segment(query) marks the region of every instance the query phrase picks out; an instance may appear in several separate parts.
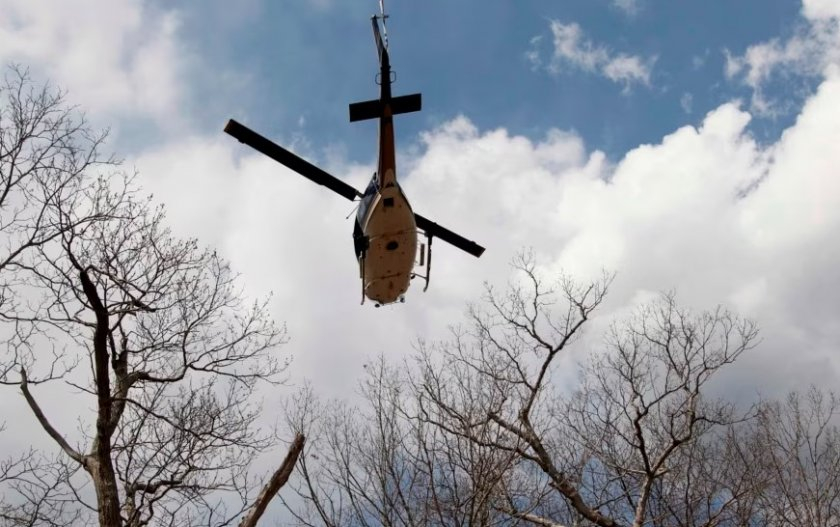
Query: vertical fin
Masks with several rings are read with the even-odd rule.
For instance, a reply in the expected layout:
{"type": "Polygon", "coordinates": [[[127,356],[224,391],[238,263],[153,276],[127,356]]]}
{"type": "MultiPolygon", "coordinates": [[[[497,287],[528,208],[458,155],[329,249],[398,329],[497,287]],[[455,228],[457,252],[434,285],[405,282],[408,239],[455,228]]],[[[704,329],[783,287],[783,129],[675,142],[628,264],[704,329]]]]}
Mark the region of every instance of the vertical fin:
{"type": "Polygon", "coordinates": [[[388,47],[388,39],[386,21],[388,16],[385,12],[384,0],[379,0],[380,12],[380,18],[382,21],[382,40],[383,40],[386,51],[388,47]]]}
{"type": "Polygon", "coordinates": [[[386,42],[383,39],[381,34],[378,20],[378,16],[373,16],[371,19],[378,56],[381,65],[383,64],[383,60],[387,60],[388,55],[386,42]]]}

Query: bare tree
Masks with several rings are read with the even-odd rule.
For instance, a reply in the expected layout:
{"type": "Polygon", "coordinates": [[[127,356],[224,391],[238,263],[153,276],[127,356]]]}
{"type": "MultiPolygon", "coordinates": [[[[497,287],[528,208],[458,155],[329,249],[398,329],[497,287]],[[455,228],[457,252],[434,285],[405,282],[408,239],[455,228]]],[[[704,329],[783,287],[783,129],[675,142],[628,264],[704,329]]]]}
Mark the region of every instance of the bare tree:
{"type": "Polygon", "coordinates": [[[185,525],[228,525],[242,517],[245,525],[254,525],[270,499],[287,479],[304,439],[298,436],[288,458],[258,497],[253,496],[258,482],[248,473],[253,458],[273,445],[272,437],[258,426],[259,407],[252,399],[259,382],[280,383],[286,362],[276,352],[286,333],[269,318],[265,304],[245,301],[226,262],[192,240],[179,240],[166,229],[163,211],[140,196],[133,177],[118,171],[111,160],[100,161],[98,151],[103,135],[94,135],[49,87],[38,91],[20,72],[7,83],[0,144],[3,193],[0,197],[0,225],[6,252],[0,261],[3,292],[0,316],[6,323],[6,352],[0,361],[0,383],[18,387],[35,420],[64,456],[56,463],[42,465],[11,463],[5,477],[21,501],[42,504],[29,523],[44,523],[42,511],[53,510],[52,523],[89,521],[94,514],[100,526],[185,525]],[[50,387],[68,394],[65,407],[44,408],[37,393],[50,387]],[[79,404],[79,432],[56,424],[56,416],[79,404]],[[111,173],[93,173],[101,163],[111,167],[111,173]]]}
{"type": "Polygon", "coordinates": [[[613,326],[607,341],[607,351],[584,368],[582,385],[564,408],[568,417],[567,433],[592,460],[589,465],[601,474],[612,487],[604,496],[612,500],[603,507],[617,520],[641,527],[651,518],[649,507],[654,491],[673,493],[672,484],[680,488],[681,496],[699,493],[700,502],[681,503],[680,514],[671,514],[673,520],[681,518],[692,526],[701,514],[704,525],[713,520],[727,502],[702,486],[709,479],[694,477],[703,465],[693,462],[709,453],[710,445],[702,442],[715,427],[727,427],[741,419],[730,404],[705,397],[703,389],[715,373],[732,362],[752,346],[757,335],[754,325],[721,310],[694,315],[677,307],[674,295],[663,295],[659,300],[642,308],[630,320],[613,326]]]}
{"type": "Polygon", "coordinates": [[[757,500],[763,484],[756,471],[756,446],[749,433],[753,418],[751,414],[747,420],[722,426],[716,426],[685,444],[675,452],[669,464],[674,468],[653,484],[649,502],[648,513],[650,524],[658,527],[751,526],[758,516],[757,500]]]}
{"type": "Polygon", "coordinates": [[[361,385],[359,406],[336,402],[326,404],[318,400],[310,390],[305,390],[290,407],[290,420],[293,427],[304,430],[313,439],[299,460],[297,480],[293,484],[298,496],[295,500],[285,499],[286,506],[301,525],[352,526],[478,526],[513,525],[491,507],[501,478],[513,461],[510,455],[487,449],[444,431],[416,418],[419,403],[406,374],[406,365],[390,365],[381,358],[365,365],[366,375],[361,385]]]}
{"type": "Polygon", "coordinates": [[[0,526],[26,526],[41,525],[53,527],[69,527],[78,524],[83,517],[75,503],[76,495],[62,483],[72,478],[78,468],[60,457],[56,459],[44,459],[40,453],[30,450],[17,457],[0,461],[0,484],[14,496],[14,502],[0,502],[0,526]]]}
{"type": "Polygon", "coordinates": [[[551,383],[558,356],[566,350],[604,298],[611,277],[581,287],[564,278],[553,288],[547,288],[536,272],[534,262],[526,257],[516,262],[525,280],[502,295],[489,288],[484,309],[471,309],[472,329],[420,355],[421,372],[414,383],[424,395],[422,418],[430,424],[480,446],[514,454],[519,462],[507,481],[530,481],[530,488],[506,489],[507,496],[493,505],[500,511],[537,525],[593,524],[601,526],[661,524],[688,525],[714,525],[724,509],[737,503],[726,486],[702,503],[686,497],[689,503],[651,506],[652,500],[675,496],[678,485],[688,485],[692,496],[702,496],[709,478],[692,479],[690,471],[700,471],[700,465],[690,462],[717,445],[702,442],[719,426],[722,430],[741,420],[730,404],[705,397],[704,389],[713,375],[755,344],[756,326],[721,309],[696,316],[678,308],[673,295],[666,295],[639,310],[634,317],[611,328],[603,351],[582,367],[579,387],[569,396],[551,383]],[[486,438],[488,425],[496,431],[493,439],[486,438]],[[691,522],[675,521],[690,516],[691,522]]]}
{"type": "Polygon", "coordinates": [[[826,393],[813,387],[804,394],[792,393],[782,402],[768,401],[763,403],[753,431],[757,454],[753,464],[756,479],[764,482],[757,499],[757,516],[766,525],[775,527],[808,525],[818,527],[837,526],[840,522],[840,430],[836,421],[840,402],[833,393],[826,393]]]}
{"type": "MultiPolygon", "coordinates": [[[[13,66],[8,69],[0,90],[0,232],[2,236],[0,247],[0,271],[5,270],[25,258],[33,248],[41,247],[52,241],[71,225],[58,221],[57,210],[60,204],[74,203],[90,184],[91,170],[114,166],[114,158],[103,156],[100,151],[107,133],[94,133],[86,125],[85,119],[65,103],[63,93],[48,86],[39,86],[31,81],[27,70],[18,66],[13,66]]],[[[75,220],[81,224],[97,219],[96,210],[93,215],[78,215],[75,220]]],[[[10,297],[7,282],[2,280],[3,301],[10,297]]]]}
{"type": "Polygon", "coordinates": [[[539,525],[544,527],[579,526],[724,527],[837,525],[840,493],[840,434],[836,425],[837,399],[813,389],[805,396],[793,394],[784,403],[765,401],[740,407],[711,395],[710,381],[758,342],[756,325],[721,308],[695,314],[678,306],[674,294],[663,294],[610,326],[602,349],[581,362],[574,382],[557,383],[558,357],[566,353],[606,294],[610,276],[582,287],[562,278],[553,289],[545,286],[529,257],[516,261],[523,279],[501,295],[490,287],[484,304],[469,309],[470,326],[453,329],[451,340],[420,344],[414,361],[396,365],[382,359],[367,365],[359,404],[322,403],[308,390],[292,405],[291,425],[315,438],[299,459],[296,498],[283,501],[300,525],[421,526],[438,525],[483,526],[539,525]]]}
{"type": "Polygon", "coordinates": [[[455,333],[452,341],[420,349],[418,377],[413,382],[423,396],[420,418],[432,425],[483,447],[515,455],[521,463],[516,479],[521,484],[504,499],[495,501],[494,506],[512,517],[543,525],[554,525],[571,520],[573,516],[545,517],[546,510],[561,515],[565,510],[562,504],[548,500],[545,489],[550,488],[566,496],[573,510],[595,521],[609,521],[578,492],[575,475],[581,461],[566,453],[559,457],[553,452],[555,439],[546,431],[556,427],[544,397],[549,387],[556,359],[578,336],[582,328],[604,297],[611,277],[605,276],[600,280],[581,288],[565,277],[556,284],[556,289],[547,287],[537,276],[533,260],[527,254],[514,261],[522,279],[501,295],[488,286],[484,307],[475,305],[470,311],[471,328],[455,333]],[[521,487],[523,482],[529,482],[530,487],[521,487]]]}
{"type": "MultiPolygon", "coordinates": [[[[71,223],[61,220],[59,210],[78,201],[91,191],[92,171],[102,171],[114,166],[114,160],[99,153],[106,133],[93,133],[86,125],[84,118],[65,103],[63,93],[48,86],[40,86],[32,82],[26,69],[18,66],[10,66],[0,87],[0,308],[4,312],[23,312],[28,301],[28,281],[19,271],[36,259],[38,250],[55,243],[65,230],[98,220],[104,211],[79,210],[71,223]]],[[[48,462],[36,452],[29,451],[18,458],[8,458],[2,462],[2,482],[9,492],[3,492],[1,520],[8,525],[53,524],[71,524],[76,518],[62,491],[56,489],[54,478],[67,476],[73,472],[58,461],[48,462]]],[[[22,365],[35,365],[33,350],[24,344],[39,330],[32,324],[13,322],[0,328],[6,344],[0,365],[0,383],[10,383],[22,365]]],[[[60,360],[48,360],[40,379],[60,377],[68,365],[60,360]]],[[[44,356],[53,348],[52,344],[39,351],[44,356]]]]}

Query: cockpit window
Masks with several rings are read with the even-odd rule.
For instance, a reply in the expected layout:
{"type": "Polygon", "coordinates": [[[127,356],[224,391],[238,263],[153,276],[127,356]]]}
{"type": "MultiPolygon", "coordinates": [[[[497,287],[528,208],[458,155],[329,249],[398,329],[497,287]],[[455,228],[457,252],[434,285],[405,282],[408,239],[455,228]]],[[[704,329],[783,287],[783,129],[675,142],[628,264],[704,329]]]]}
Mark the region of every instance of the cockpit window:
{"type": "Polygon", "coordinates": [[[376,173],[374,173],[368,185],[365,190],[364,195],[365,196],[371,195],[377,192],[378,189],[376,173]]]}
{"type": "Polygon", "coordinates": [[[366,188],[358,208],[357,215],[358,221],[362,222],[364,219],[371,202],[378,191],[377,178],[375,173],[366,188]]]}

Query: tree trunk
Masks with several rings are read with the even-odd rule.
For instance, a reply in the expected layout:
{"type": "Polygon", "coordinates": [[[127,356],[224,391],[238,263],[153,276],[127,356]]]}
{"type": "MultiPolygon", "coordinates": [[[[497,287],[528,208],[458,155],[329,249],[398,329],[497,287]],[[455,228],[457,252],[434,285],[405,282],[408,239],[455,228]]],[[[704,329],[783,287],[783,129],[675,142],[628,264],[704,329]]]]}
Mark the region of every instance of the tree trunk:
{"type": "Polygon", "coordinates": [[[242,520],[239,527],[256,527],[257,523],[264,512],[270,500],[275,496],[288,480],[290,476],[304,445],[305,438],[302,434],[298,433],[295,437],[283,462],[263,488],[247,515],[242,520]]]}
{"type": "Polygon", "coordinates": [[[97,460],[90,460],[87,467],[93,481],[97,499],[99,523],[99,527],[121,527],[122,521],[120,514],[119,494],[112,465],[109,463],[102,464],[97,460]]]}

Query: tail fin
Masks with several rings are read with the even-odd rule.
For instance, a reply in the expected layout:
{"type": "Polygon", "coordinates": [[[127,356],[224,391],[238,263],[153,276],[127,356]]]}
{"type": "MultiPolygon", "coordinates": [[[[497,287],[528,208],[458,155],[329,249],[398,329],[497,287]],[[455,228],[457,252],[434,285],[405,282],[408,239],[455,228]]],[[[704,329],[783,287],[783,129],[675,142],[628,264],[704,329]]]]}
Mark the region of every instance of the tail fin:
{"type": "Polygon", "coordinates": [[[384,40],[380,31],[379,20],[381,18],[384,30],[386,18],[388,17],[382,13],[381,17],[373,16],[371,19],[375,42],[380,63],[387,62],[388,58],[388,49],[387,34],[386,32],[384,40]]]}
{"type": "MultiPolygon", "coordinates": [[[[385,106],[385,102],[379,99],[349,104],[349,113],[351,122],[378,118],[383,116],[385,106]]],[[[389,103],[392,115],[420,111],[422,103],[420,93],[391,98],[389,103]]]]}

